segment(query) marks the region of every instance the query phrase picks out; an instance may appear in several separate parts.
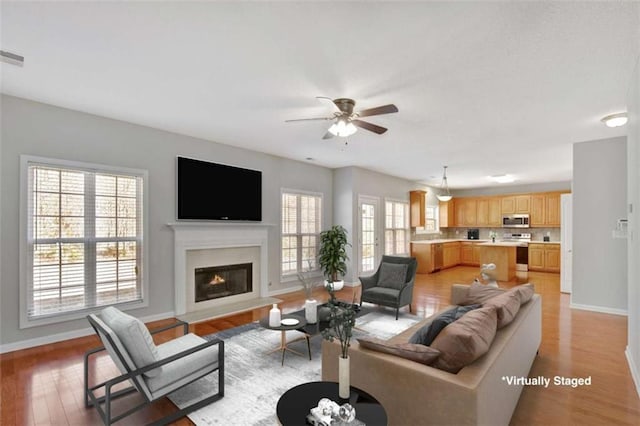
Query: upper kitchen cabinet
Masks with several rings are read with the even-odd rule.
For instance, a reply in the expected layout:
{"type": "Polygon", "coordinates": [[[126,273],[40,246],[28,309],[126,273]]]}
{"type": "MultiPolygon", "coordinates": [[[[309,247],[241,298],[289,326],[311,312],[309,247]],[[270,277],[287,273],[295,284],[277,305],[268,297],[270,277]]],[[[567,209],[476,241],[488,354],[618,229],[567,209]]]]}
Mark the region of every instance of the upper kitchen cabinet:
{"type": "Polygon", "coordinates": [[[477,203],[476,226],[483,227],[498,227],[502,225],[501,216],[501,199],[498,197],[489,197],[485,198],[478,198],[477,203]]]}
{"type": "Polygon", "coordinates": [[[530,227],[560,227],[560,193],[541,193],[539,194],[531,194],[530,227]]]}
{"type": "Polygon", "coordinates": [[[455,205],[455,222],[457,227],[462,227],[477,226],[477,199],[473,198],[457,198],[455,205]]]}
{"type": "Polygon", "coordinates": [[[424,227],[426,218],[426,191],[419,190],[410,191],[410,227],[424,227]]]}
{"type": "Polygon", "coordinates": [[[477,209],[476,222],[477,226],[489,226],[489,200],[486,198],[478,198],[477,201],[477,209]]]}
{"type": "Polygon", "coordinates": [[[498,197],[493,197],[488,199],[488,225],[491,227],[498,227],[502,226],[501,203],[501,199],[498,197]]]}
{"type": "Polygon", "coordinates": [[[528,195],[514,195],[502,197],[501,204],[501,210],[502,214],[526,214],[530,213],[531,196],[527,194],[528,195]]]}
{"type": "Polygon", "coordinates": [[[456,226],[455,219],[455,198],[447,202],[439,202],[439,226],[442,228],[452,227],[456,226]]]}

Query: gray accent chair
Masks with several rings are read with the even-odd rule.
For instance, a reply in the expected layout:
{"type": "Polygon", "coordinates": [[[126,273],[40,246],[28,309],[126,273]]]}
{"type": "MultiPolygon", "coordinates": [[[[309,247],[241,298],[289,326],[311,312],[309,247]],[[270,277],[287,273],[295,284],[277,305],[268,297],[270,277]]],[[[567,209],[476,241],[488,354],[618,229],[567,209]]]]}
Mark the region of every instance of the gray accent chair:
{"type": "Polygon", "coordinates": [[[153,423],[159,425],[168,424],[194,411],[222,398],[224,394],[224,342],[218,339],[207,340],[188,332],[188,324],[182,321],[150,332],[140,320],[124,313],[113,307],[107,307],[99,315],[91,314],[87,319],[105,346],[86,351],[84,358],[84,398],[86,407],[95,407],[105,425],[110,425],[126,417],[142,408],[207,375],[217,371],[218,385],[217,393],[202,399],[153,423]],[[106,350],[122,374],[102,383],[90,385],[90,356],[106,350]],[[112,412],[112,402],[117,398],[137,391],[142,397],[142,403],[115,416],[112,412]],[[156,346],[151,335],[181,326],[184,335],[156,346]],[[127,382],[132,385],[122,389],[119,385],[127,382]]]}
{"type": "Polygon", "coordinates": [[[363,302],[367,302],[389,307],[396,308],[396,321],[398,318],[399,308],[409,305],[409,312],[411,312],[411,307],[417,264],[416,258],[410,257],[388,256],[384,255],[378,268],[374,275],[366,277],[359,277],[362,284],[360,306],[363,302]],[[384,263],[396,265],[407,265],[406,270],[406,274],[398,280],[392,283],[380,281],[382,268],[384,263]]]}

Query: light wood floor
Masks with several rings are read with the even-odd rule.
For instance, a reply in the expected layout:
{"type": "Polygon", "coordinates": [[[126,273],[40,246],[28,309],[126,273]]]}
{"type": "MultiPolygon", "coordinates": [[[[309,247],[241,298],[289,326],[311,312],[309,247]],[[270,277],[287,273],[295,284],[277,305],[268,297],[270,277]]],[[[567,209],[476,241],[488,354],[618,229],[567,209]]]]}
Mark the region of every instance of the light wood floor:
{"type": "MultiPolygon", "coordinates": [[[[543,339],[539,354],[530,373],[530,377],[543,376],[592,377],[592,386],[576,388],[558,386],[525,388],[512,419],[513,425],[640,425],[640,401],[633,384],[624,354],[626,343],[626,317],[569,309],[569,296],[559,292],[559,278],[557,274],[529,273],[528,281],[533,282],[543,301],[543,339]]],[[[87,337],[0,355],[0,376],[1,384],[0,425],[76,425],[101,424],[94,409],[84,409],[82,392],[83,352],[99,344],[95,337],[87,337]]],[[[449,304],[449,288],[452,283],[469,283],[477,273],[476,267],[457,267],[434,274],[418,275],[414,296],[413,311],[421,316],[428,316],[449,304]]],[[[267,314],[269,307],[194,325],[190,329],[201,336],[254,321],[267,314]]],[[[168,400],[163,400],[118,424],[138,425],[158,418],[176,409],[168,400]]],[[[115,368],[107,357],[99,357],[91,370],[93,375],[102,378],[114,374],[115,368]]],[[[282,306],[285,312],[300,309],[303,304],[302,292],[278,297],[284,300],[282,306]]],[[[351,298],[353,289],[344,289],[339,297],[346,299],[351,298]]],[[[148,324],[150,328],[170,324],[171,319],[148,324]]],[[[172,338],[176,334],[169,332],[159,337],[158,342],[172,338]]],[[[122,402],[123,405],[132,405],[136,396],[122,402]]],[[[183,419],[175,424],[190,425],[189,419],[183,419]]],[[[500,284],[509,287],[524,280],[500,284]]],[[[318,298],[325,298],[324,291],[318,291],[318,298]]]]}

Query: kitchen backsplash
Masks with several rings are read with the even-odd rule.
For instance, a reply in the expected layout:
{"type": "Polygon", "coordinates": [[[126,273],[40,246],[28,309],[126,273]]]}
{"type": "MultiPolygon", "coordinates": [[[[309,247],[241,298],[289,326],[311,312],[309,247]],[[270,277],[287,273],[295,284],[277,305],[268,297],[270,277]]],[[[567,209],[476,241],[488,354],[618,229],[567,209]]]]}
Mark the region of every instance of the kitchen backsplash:
{"type": "MultiPolygon", "coordinates": [[[[560,228],[503,228],[479,228],[480,239],[489,240],[491,231],[496,232],[498,239],[502,239],[503,234],[508,233],[531,233],[531,241],[543,241],[543,237],[549,235],[551,242],[560,242],[560,228]]],[[[415,228],[411,228],[411,241],[439,239],[466,239],[468,228],[442,228],[439,233],[427,234],[416,233],[415,228]]]]}

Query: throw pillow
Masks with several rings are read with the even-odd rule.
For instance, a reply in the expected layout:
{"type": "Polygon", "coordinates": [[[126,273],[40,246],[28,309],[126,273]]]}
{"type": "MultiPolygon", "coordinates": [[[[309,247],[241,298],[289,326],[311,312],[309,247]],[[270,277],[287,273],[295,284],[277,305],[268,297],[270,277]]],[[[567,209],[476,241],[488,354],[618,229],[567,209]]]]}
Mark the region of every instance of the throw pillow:
{"type": "Polygon", "coordinates": [[[511,288],[508,292],[514,292],[518,293],[520,300],[520,305],[527,303],[533,296],[535,292],[535,289],[532,283],[527,283],[511,288]]]}
{"type": "MultiPolygon", "coordinates": [[[[107,326],[111,328],[127,351],[136,366],[141,368],[159,360],[159,356],[157,348],[150,333],[145,325],[140,320],[113,307],[107,307],[101,311],[100,316],[107,326]]],[[[162,372],[162,368],[158,367],[143,374],[148,377],[154,377],[158,375],[162,372]]]]}
{"type": "Polygon", "coordinates": [[[469,305],[474,304],[483,303],[493,297],[505,292],[505,290],[503,289],[485,285],[478,282],[475,282],[470,285],[468,294],[467,298],[460,303],[460,305],[469,305]]]}
{"type": "Polygon", "coordinates": [[[417,330],[415,334],[409,339],[409,343],[420,344],[429,346],[437,336],[446,326],[455,321],[471,310],[481,308],[480,303],[475,305],[463,306],[455,307],[442,313],[438,316],[430,323],[417,330]]]}
{"type": "Polygon", "coordinates": [[[405,343],[391,344],[383,340],[375,338],[368,338],[365,337],[357,339],[361,347],[372,350],[397,356],[417,362],[427,365],[430,365],[439,356],[440,352],[433,348],[418,344],[405,343]]]}
{"type": "Polygon", "coordinates": [[[380,267],[380,271],[378,281],[378,286],[400,290],[404,287],[408,265],[406,264],[396,264],[383,262],[380,267]]]}
{"type": "Polygon", "coordinates": [[[517,292],[508,291],[490,299],[483,304],[483,307],[490,306],[495,307],[497,314],[497,328],[500,329],[513,321],[520,308],[520,298],[517,292]]]}
{"type": "Polygon", "coordinates": [[[431,366],[456,374],[461,369],[479,358],[487,352],[495,336],[497,327],[497,314],[494,307],[484,307],[469,312],[457,321],[445,327],[432,344],[431,347],[440,351],[440,355],[431,366]]]}

